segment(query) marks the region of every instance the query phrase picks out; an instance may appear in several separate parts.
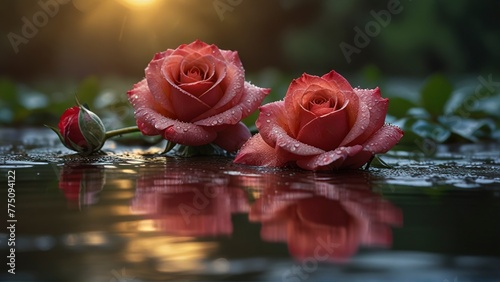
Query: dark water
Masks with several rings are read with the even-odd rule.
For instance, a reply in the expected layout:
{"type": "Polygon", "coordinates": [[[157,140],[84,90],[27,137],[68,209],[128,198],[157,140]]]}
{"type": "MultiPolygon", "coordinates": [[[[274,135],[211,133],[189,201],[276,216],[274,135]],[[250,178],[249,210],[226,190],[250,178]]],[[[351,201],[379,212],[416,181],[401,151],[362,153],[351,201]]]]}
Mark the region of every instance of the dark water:
{"type": "Polygon", "coordinates": [[[2,129],[0,133],[0,171],[2,186],[2,226],[15,226],[15,230],[2,228],[0,246],[3,259],[0,280],[7,281],[326,281],[500,281],[500,146],[496,144],[450,146],[417,146],[408,150],[396,150],[382,158],[393,168],[372,168],[368,171],[344,171],[332,173],[315,173],[298,170],[265,169],[232,164],[231,159],[206,157],[183,159],[147,154],[159,149],[122,146],[110,141],[105,147],[106,156],[86,158],[71,155],[48,129],[24,130],[2,129]],[[15,242],[15,274],[9,273],[8,256],[12,256],[10,242],[15,242]],[[9,176],[15,174],[14,193],[8,194],[9,176]],[[8,218],[7,201],[15,198],[15,207],[10,206],[14,217],[8,218]]]}

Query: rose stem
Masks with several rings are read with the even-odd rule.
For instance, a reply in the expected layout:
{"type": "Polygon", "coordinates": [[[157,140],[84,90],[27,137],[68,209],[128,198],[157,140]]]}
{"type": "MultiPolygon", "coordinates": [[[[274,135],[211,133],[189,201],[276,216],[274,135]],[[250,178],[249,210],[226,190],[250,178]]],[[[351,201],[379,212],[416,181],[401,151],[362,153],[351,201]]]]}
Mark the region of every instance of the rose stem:
{"type": "Polygon", "coordinates": [[[129,133],[138,132],[140,131],[138,127],[136,126],[130,126],[132,127],[127,127],[119,129],[113,130],[106,132],[106,139],[116,136],[129,133]]]}

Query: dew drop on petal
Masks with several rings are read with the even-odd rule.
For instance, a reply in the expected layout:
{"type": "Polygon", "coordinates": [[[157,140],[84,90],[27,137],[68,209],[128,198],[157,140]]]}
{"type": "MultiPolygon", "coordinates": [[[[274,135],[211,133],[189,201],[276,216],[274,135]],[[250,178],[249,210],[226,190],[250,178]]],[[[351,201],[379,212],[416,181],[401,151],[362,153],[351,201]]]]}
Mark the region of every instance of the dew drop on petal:
{"type": "Polygon", "coordinates": [[[268,123],[270,123],[270,120],[268,119],[265,121],[268,123]]]}

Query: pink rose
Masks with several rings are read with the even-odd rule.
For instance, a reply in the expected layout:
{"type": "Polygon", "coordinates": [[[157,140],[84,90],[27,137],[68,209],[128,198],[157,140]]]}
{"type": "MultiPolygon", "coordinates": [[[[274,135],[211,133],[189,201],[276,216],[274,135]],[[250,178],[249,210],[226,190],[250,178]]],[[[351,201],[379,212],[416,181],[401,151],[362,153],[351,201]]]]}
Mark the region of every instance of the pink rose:
{"type": "Polygon", "coordinates": [[[256,110],[270,90],[257,87],[244,81],[244,70],[236,51],[219,50],[216,45],[209,45],[198,40],[188,45],[182,45],[174,50],[170,49],[156,54],[145,70],[145,79],[134,85],[133,89],[128,92],[128,98],[135,110],[135,116],[138,127],[144,135],[161,135],[166,139],[172,142],[189,146],[205,145],[213,142],[228,151],[236,151],[251,136],[247,127],[240,121],[256,110]]]}
{"type": "Polygon", "coordinates": [[[371,90],[353,89],[347,81],[334,70],[321,77],[305,74],[291,83],[283,101],[274,102],[260,107],[260,112],[256,125],[260,132],[245,143],[236,157],[234,162],[244,164],[279,167],[294,164],[304,169],[313,170],[323,170],[343,168],[359,168],[370,160],[375,154],[388,152],[402,137],[404,132],[399,128],[384,123],[388,107],[388,99],[382,98],[378,88],[371,90]]]}

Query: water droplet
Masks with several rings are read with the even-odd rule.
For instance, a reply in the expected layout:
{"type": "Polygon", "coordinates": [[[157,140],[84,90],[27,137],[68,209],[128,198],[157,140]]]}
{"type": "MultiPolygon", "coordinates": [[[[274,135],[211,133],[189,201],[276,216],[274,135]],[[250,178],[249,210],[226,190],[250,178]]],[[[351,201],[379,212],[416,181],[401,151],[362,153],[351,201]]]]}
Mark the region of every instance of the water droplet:
{"type": "Polygon", "coordinates": [[[265,121],[268,123],[270,123],[270,120],[268,119],[265,121]]]}
{"type": "Polygon", "coordinates": [[[294,143],[294,147],[297,148],[300,146],[297,142],[295,145],[294,143]]]}
{"type": "Polygon", "coordinates": [[[234,116],[235,112],[234,109],[233,111],[232,109],[231,114],[233,114],[234,116]]]}
{"type": "Polygon", "coordinates": [[[269,117],[269,116],[272,114],[268,113],[265,115],[269,117]]]}
{"type": "Polygon", "coordinates": [[[212,125],[216,125],[217,123],[217,121],[215,119],[213,122],[212,120],[212,125]]]}
{"type": "Polygon", "coordinates": [[[189,130],[187,128],[183,128],[183,132],[187,132],[189,130]]]}

